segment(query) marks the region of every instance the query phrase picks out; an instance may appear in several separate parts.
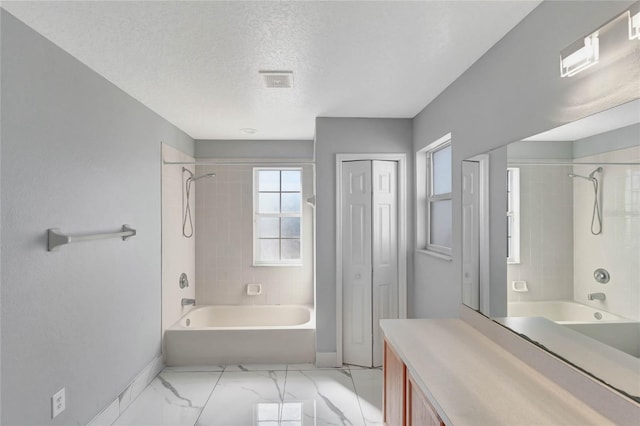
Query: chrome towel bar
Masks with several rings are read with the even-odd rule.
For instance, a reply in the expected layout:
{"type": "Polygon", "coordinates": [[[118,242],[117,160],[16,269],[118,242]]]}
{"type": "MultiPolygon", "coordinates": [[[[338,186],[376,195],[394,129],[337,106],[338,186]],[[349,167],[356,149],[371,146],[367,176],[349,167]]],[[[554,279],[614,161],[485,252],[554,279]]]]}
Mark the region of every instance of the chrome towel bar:
{"type": "Polygon", "coordinates": [[[128,225],[124,224],[121,232],[95,234],[81,235],[68,235],[62,234],[58,228],[48,229],[47,236],[48,234],[48,251],[54,251],[60,246],[72,243],[94,240],[114,238],[121,237],[125,241],[129,238],[135,236],[137,231],[128,225]]]}

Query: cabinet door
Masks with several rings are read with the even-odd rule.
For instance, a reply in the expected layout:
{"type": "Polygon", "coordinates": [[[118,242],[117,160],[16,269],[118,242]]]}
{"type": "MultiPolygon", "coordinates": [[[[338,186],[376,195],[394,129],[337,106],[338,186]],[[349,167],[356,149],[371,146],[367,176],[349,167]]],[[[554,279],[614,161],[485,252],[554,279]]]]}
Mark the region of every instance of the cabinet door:
{"type": "Polygon", "coordinates": [[[404,364],[394,352],[389,344],[385,339],[384,344],[384,359],[383,363],[384,377],[384,421],[386,426],[405,426],[405,392],[406,370],[404,364]]]}
{"type": "Polygon", "coordinates": [[[445,426],[436,412],[427,399],[417,386],[409,373],[407,380],[407,426],[445,426]]]}

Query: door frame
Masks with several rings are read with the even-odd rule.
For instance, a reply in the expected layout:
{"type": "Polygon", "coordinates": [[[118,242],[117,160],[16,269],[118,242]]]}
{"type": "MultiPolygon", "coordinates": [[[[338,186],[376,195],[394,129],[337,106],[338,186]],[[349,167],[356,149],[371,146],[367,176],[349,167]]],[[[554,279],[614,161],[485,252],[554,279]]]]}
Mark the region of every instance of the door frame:
{"type": "MultiPolygon", "coordinates": [[[[479,268],[479,311],[489,316],[490,308],[490,298],[489,294],[490,286],[490,243],[489,239],[490,229],[490,180],[489,176],[490,170],[490,156],[487,154],[480,154],[464,160],[469,161],[477,162],[479,166],[479,183],[478,187],[479,191],[479,268]]],[[[460,278],[462,283],[462,275],[460,278]]],[[[462,268],[460,272],[462,274],[462,268]]]]}
{"type": "Polygon", "coordinates": [[[359,154],[349,153],[338,153],[336,157],[336,290],[336,366],[341,366],[343,359],[343,317],[342,313],[343,305],[342,258],[342,179],[342,163],[350,161],[373,161],[377,160],[384,161],[397,161],[398,208],[398,318],[406,318],[407,312],[407,190],[406,164],[407,160],[405,153],[363,153],[359,154]]]}

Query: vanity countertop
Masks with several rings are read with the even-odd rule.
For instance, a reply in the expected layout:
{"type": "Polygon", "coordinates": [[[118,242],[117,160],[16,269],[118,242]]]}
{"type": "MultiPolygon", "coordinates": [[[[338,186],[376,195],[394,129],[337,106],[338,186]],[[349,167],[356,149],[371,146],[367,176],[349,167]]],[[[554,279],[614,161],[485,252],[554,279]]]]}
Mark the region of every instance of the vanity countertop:
{"type": "Polygon", "coordinates": [[[564,389],[520,360],[460,319],[407,319],[403,320],[381,320],[380,324],[387,340],[402,360],[420,388],[431,401],[446,425],[519,425],[608,425],[612,422],[564,389]]]}

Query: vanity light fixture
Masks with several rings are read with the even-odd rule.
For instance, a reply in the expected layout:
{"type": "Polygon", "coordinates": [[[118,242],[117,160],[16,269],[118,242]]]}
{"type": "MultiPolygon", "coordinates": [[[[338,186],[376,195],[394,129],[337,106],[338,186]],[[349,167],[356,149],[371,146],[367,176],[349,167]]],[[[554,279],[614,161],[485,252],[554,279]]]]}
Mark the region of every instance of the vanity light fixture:
{"type": "Polygon", "coordinates": [[[583,39],[575,42],[561,52],[561,58],[560,62],[561,70],[561,77],[570,77],[598,63],[599,57],[599,47],[598,30],[583,39]]]}
{"type": "Polygon", "coordinates": [[[636,2],[631,8],[628,12],[629,26],[629,40],[640,40],[640,2],[636,2]]]}

